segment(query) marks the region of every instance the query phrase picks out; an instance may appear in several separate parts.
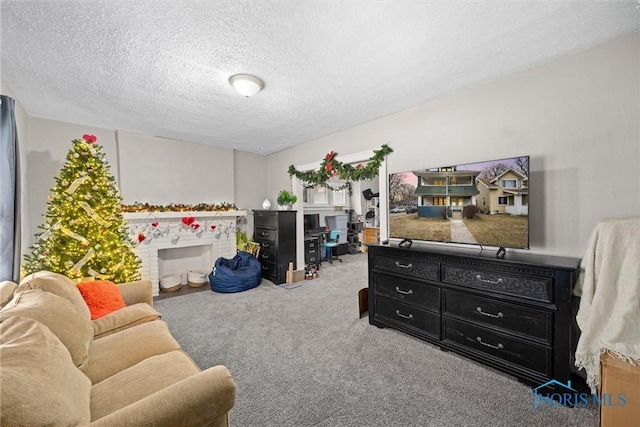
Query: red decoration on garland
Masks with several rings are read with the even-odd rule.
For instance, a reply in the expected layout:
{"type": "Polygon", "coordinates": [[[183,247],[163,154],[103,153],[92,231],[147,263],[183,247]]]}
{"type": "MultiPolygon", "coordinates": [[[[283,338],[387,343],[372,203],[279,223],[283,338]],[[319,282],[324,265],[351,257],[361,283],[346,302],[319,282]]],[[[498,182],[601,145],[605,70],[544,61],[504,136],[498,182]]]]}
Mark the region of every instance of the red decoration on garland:
{"type": "Polygon", "coordinates": [[[193,230],[198,230],[196,229],[200,228],[200,224],[198,223],[194,223],[192,224],[191,225],[191,226],[193,230]]]}
{"type": "Polygon", "coordinates": [[[156,227],[160,224],[157,222],[152,222],[151,225],[152,227],[156,227]]]}
{"type": "Polygon", "coordinates": [[[97,137],[93,135],[88,134],[84,134],[86,135],[83,135],[83,139],[89,143],[94,143],[97,141],[97,137]]]}
{"type": "Polygon", "coordinates": [[[146,237],[143,233],[139,233],[137,237],[139,242],[140,243],[146,239],[146,237]]]}
{"type": "Polygon", "coordinates": [[[187,226],[191,226],[195,221],[195,218],[193,217],[187,216],[189,217],[183,217],[181,220],[183,224],[187,226]]]}
{"type": "Polygon", "coordinates": [[[211,230],[215,230],[216,228],[216,226],[217,225],[213,224],[210,226],[211,230]]]}

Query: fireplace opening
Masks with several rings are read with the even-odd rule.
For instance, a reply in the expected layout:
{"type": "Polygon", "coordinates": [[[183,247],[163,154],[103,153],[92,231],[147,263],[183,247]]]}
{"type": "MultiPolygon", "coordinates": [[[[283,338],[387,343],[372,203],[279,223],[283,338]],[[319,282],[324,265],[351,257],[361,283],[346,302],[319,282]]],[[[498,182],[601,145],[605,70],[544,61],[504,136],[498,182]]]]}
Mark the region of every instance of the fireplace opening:
{"type": "Polygon", "coordinates": [[[187,274],[189,270],[196,270],[204,272],[208,275],[213,268],[211,250],[211,245],[194,246],[175,248],[158,249],[158,273],[160,278],[167,274],[180,274],[182,285],[187,284],[188,279],[187,274]]]}

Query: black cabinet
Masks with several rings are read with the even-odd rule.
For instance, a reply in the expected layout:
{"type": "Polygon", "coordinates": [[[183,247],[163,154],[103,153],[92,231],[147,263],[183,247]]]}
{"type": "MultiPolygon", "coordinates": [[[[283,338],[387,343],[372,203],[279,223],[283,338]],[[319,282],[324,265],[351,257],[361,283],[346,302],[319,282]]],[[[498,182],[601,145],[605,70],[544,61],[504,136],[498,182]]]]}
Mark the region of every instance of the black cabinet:
{"type": "Polygon", "coordinates": [[[310,266],[315,265],[318,269],[321,264],[321,254],[320,239],[317,237],[306,237],[304,241],[305,265],[310,266]]]}
{"type": "Polygon", "coordinates": [[[286,274],[289,262],[293,262],[295,267],[296,257],[296,211],[279,211],[257,210],[254,213],[254,241],[259,242],[261,246],[259,257],[262,267],[262,277],[271,281],[276,284],[280,284],[286,282],[286,274]]]}
{"type": "MultiPolygon", "coordinates": [[[[571,293],[578,275],[580,259],[508,252],[504,259],[495,259],[495,253],[473,249],[441,247],[401,248],[397,246],[369,245],[368,251],[369,271],[369,322],[379,327],[391,327],[515,376],[520,381],[533,387],[537,387],[553,379],[563,383],[573,379],[572,356],[574,349],[572,343],[571,293]]],[[[546,390],[553,391],[554,385],[550,384],[546,390]]]]}

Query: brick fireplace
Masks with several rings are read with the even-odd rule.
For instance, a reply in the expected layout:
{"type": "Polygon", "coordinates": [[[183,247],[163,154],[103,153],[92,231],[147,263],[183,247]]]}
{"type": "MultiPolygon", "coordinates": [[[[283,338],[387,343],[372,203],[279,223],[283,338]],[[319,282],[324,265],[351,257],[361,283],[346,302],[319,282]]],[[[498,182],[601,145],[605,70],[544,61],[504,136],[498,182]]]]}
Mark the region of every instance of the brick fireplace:
{"type": "Polygon", "coordinates": [[[236,210],[234,211],[187,212],[146,212],[122,213],[127,223],[131,237],[136,243],[135,251],[142,261],[141,272],[142,279],[146,279],[152,282],[154,296],[159,295],[159,280],[164,274],[181,273],[182,283],[187,284],[187,270],[201,270],[208,274],[219,257],[232,258],[236,253],[237,218],[248,215],[246,210],[236,210]]]}

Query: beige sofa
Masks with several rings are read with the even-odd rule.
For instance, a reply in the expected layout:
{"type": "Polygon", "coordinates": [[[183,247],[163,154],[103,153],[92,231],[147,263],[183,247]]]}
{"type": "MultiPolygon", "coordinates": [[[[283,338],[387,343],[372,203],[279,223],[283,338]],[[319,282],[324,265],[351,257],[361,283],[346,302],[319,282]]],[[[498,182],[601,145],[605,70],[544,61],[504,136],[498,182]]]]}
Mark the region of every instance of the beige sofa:
{"type": "Polygon", "coordinates": [[[74,282],[64,276],[49,272],[40,272],[27,277],[18,285],[11,282],[1,282],[0,290],[0,425],[40,426],[49,425],[135,426],[228,426],[228,412],[233,408],[236,386],[227,367],[217,366],[201,371],[173,338],[166,324],[153,308],[151,284],[148,280],[118,285],[127,306],[99,319],[91,320],[90,312],[74,282]]]}

